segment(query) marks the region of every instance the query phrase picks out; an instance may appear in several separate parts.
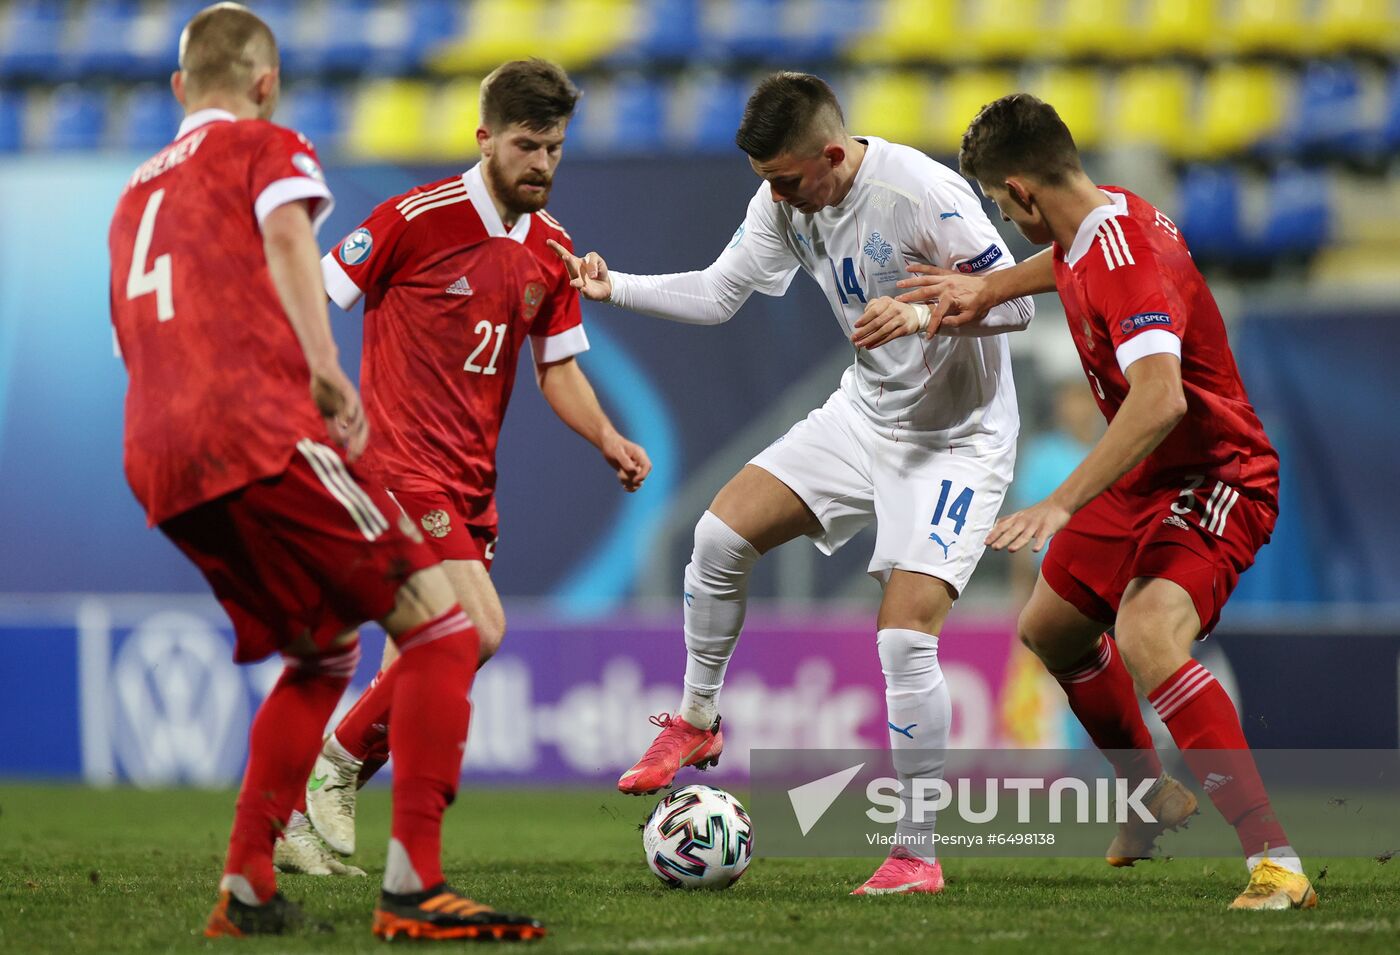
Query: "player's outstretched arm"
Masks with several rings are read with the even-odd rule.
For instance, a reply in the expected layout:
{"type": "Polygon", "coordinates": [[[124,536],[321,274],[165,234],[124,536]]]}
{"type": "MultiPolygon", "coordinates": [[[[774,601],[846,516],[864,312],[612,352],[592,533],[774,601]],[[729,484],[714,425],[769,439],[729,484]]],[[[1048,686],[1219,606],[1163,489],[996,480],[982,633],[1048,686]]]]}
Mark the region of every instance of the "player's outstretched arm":
{"type": "Polygon", "coordinates": [[[368,426],[358,394],[339,364],[337,349],[331,334],[320,262],[321,256],[305,202],[290,202],[277,207],[263,218],[262,227],[265,254],[271,277],[286,315],[300,343],[310,371],[311,395],[326,421],[331,440],[348,449],[352,458],[362,453],[368,438],[368,426]]]}
{"type": "Polygon", "coordinates": [[[970,275],[922,264],[913,264],[909,271],[917,273],[916,277],[900,280],[896,286],[912,290],[899,296],[899,301],[909,303],[928,303],[932,309],[931,325],[935,331],[940,327],[956,328],[984,320],[992,309],[1011,300],[1055,290],[1052,251],[1046,249],[1012,267],[978,275],[970,275]]]}
{"type": "Polygon", "coordinates": [[[1187,405],[1182,385],[1180,361],[1174,354],[1152,354],[1133,362],[1126,371],[1130,391],[1103,436],[1076,469],[1045,500],[999,520],[985,542],[995,550],[1017,551],[1029,543],[1038,553],[1052,535],[1064,526],[1073,514],[1143,460],[1169,435],[1186,413],[1187,405]]]}
{"type": "Polygon", "coordinates": [[[616,429],[602,408],[591,385],[576,359],[572,357],[559,362],[537,366],[536,378],[542,394],[558,417],[573,430],[594,445],[617,475],[625,491],[632,492],[639,489],[652,468],[649,458],[641,446],[623,437],[616,429]]]}
{"type": "Polygon", "coordinates": [[[597,252],[588,252],[582,257],[577,256],[555,240],[549,238],[546,243],[564,263],[570,277],[571,285],[589,300],[606,302],[611,298],[612,286],[606,263],[597,252]]]}

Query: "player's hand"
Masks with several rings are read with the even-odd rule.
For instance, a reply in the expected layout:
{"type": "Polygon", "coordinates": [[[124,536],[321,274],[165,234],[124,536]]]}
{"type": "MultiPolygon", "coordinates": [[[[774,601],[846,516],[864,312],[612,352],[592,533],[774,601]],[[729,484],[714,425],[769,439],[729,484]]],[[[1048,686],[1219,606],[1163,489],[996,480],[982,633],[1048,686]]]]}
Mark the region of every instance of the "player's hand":
{"type": "MultiPolygon", "coordinates": [[[[856,347],[872,349],[898,338],[921,333],[921,316],[915,307],[887,296],[883,296],[871,300],[862,316],[855,323],[851,341],[856,347]]],[[[938,329],[931,321],[928,328],[923,331],[928,338],[938,329]]]]}
{"type": "Polygon", "coordinates": [[[625,490],[630,493],[639,489],[652,469],[652,464],[643,447],[615,433],[605,439],[600,449],[609,465],[615,469],[619,480],[625,490]]]}
{"type": "Polygon", "coordinates": [[[337,363],[325,368],[311,370],[311,395],[326,422],[330,438],[337,445],[347,449],[349,458],[353,460],[363,452],[368,440],[368,424],[360,398],[355,388],[337,363]]]}
{"type": "Polygon", "coordinates": [[[575,255],[556,241],[550,239],[546,242],[564,263],[570,276],[572,286],[578,290],[584,297],[594,301],[606,301],[611,297],[612,287],[605,261],[595,252],[589,252],[581,258],[575,255]]]}
{"type": "Polygon", "coordinates": [[[998,303],[989,292],[986,277],[969,275],[933,266],[916,263],[909,268],[917,277],[900,280],[896,287],[913,289],[897,297],[899,301],[909,303],[928,303],[932,311],[930,327],[936,329],[941,326],[958,327],[983,318],[998,303]]]}
{"type": "Polygon", "coordinates": [[[995,550],[1005,550],[1014,553],[1030,543],[1034,552],[1040,552],[1053,534],[1064,527],[1072,516],[1068,509],[1048,498],[1030,507],[1002,518],[995,525],[986,540],[986,545],[995,550]]]}

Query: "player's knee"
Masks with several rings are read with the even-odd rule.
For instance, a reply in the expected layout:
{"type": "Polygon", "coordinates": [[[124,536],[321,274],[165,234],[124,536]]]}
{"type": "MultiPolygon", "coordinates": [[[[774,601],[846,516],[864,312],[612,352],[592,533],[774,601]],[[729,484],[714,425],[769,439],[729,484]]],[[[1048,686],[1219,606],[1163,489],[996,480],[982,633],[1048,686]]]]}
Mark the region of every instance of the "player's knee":
{"type": "Polygon", "coordinates": [[[740,589],[759,557],[758,551],[746,540],[711,512],[707,510],[697,523],[694,533],[694,546],[690,563],[686,571],[687,583],[695,582],[717,596],[732,596],[740,589]]]}
{"type": "Polygon", "coordinates": [[[889,687],[906,684],[923,686],[934,685],[942,679],[937,657],[937,638],[930,634],[910,629],[888,628],[879,630],[877,637],[877,647],[882,669],[889,687]]]}

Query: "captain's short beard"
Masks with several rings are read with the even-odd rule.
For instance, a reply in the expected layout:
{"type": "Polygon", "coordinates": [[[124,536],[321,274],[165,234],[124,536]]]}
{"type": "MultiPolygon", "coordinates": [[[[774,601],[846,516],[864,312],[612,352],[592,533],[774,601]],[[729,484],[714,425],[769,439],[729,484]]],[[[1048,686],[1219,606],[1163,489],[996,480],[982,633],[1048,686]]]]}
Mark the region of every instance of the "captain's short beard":
{"type": "Polygon", "coordinates": [[[553,178],[543,181],[528,178],[515,182],[506,181],[494,159],[488,157],[482,165],[494,195],[508,210],[516,215],[523,215],[540,211],[546,207],[553,178]],[[517,187],[526,184],[544,185],[544,191],[537,195],[528,195],[520,192],[517,187]]]}

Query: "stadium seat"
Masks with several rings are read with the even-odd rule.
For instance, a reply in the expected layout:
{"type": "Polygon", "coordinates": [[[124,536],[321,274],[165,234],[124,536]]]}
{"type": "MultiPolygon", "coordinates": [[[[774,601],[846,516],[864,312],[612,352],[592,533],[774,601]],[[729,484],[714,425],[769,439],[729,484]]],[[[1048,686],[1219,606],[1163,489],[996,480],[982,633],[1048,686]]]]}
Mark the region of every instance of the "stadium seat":
{"type": "Polygon", "coordinates": [[[782,59],[790,58],[784,21],[784,1],[780,0],[713,0],[702,7],[701,32],[697,39],[697,54],[705,62],[722,62],[727,59],[762,59],[771,54],[782,59]]]}
{"type": "Polygon", "coordinates": [[[1225,28],[1231,47],[1237,52],[1246,54],[1299,55],[1309,48],[1313,31],[1304,14],[1305,0],[1237,0],[1233,14],[1225,28]]]}
{"type": "Polygon", "coordinates": [[[0,153],[9,153],[19,151],[23,146],[24,117],[25,113],[25,97],[22,92],[11,90],[0,90],[0,153]]]}
{"type": "Polygon", "coordinates": [[[54,91],[48,103],[48,127],[46,135],[38,145],[53,150],[92,150],[102,145],[107,123],[107,96],[75,85],[63,85],[54,91]]]}
{"type": "Polygon", "coordinates": [[[433,70],[444,73],[470,72],[484,74],[507,60],[541,54],[541,38],[549,35],[550,23],[546,16],[546,6],[543,0],[476,0],[470,5],[459,35],[430,55],[429,63],[433,70]]]}
{"type": "Polygon", "coordinates": [[[1395,4],[1387,0],[1319,0],[1314,28],[1318,44],[1322,50],[1332,52],[1368,52],[1393,56],[1400,52],[1400,19],[1395,4]]]}
{"type": "Polygon", "coordinates": [[[1246,258],[1247,252],[1242,222],[1242,185],[1237,172],[1229,166],[1189,166],[1180,177],[1177,223],[1194,257],[1200,262],[1228,263],[1246,258]]]}
{"type": "Polygon", "coordinates": [[[425,156],[464,166],[479,153],[476,131],[480,125],[480,76],[451,79],[432,95],[427,111],[425,137],[421,152],[425,156]]]}
{"type": "Polygon", "coordinates": [[[400,6],[378,3],[373,0],[336,0],[330,7],[332,21],[309,34],[317,40],[308,43],[307,56],[309,60],[302,74],[325,73],[346,75],[388,72],[375,59],[376,53],[383,48],[390,56],[407,42],[408,26],[405,9],[400,6]]]}
{"type": "Polygon", "coordinates": [[[650,0],[639,5],[632,28],[632,36],[607,59],[615,65],[628,66],[656,63],[669,63],[684,60],[693,54],[700,27],[699,0],[650,0]]]}
{"type": "Polygon", "coordinates": [[[1279,169],[1274,175],[1269,195],[1267,223],[1260,237],[1260,253],[1287,258],[1306,258],[1318,251],[1328,240],[1330,228],[1330,184],[1327,174],[1321,170],[1287,166],[1279,169]]]}
{"type": "Polygon", "coordinates": [[[1217,0],[1146,0],[1142,22],[1138,31],[1138,41],[1142,53],[1153,56],[1162,56],[1180,54],[1205,58],[1216,52],[1221,45],[1220,20],[1217,0]]]}
{"type": "MultiPolygon", "coordinates": [[[[662,150],[667,138],[667,91],[657,82],[645,76],[633,74],[620,77],[612,90],[611,142],[615,150],[624,153],[653,153],[662,150]]],[[[584,97],[584,106],[590,97],[584,97]]]]}
{"type": "Polygon", "coordinates": [[[1306,68],[1299,82],[1296,106],[1269,152],[1277,156],[1310,155],[1326,158],[1336,155],[1359,155],[1367,149],[1361,114],[1362,85],[1361,77],[1353,66],[1344,62],[1315,61],[1306,68]]]}
{"type": "Polygon", "coordinates": [[[1400,151],[1400,67],[1396,67],[1391,72],[1386,84],[1383,112],[1375,141],[1375,152],[1379,155],[1388,157],[1400,151]]]}
{"type": "Polygon", "coordinates": [[[64,38],[66,5],[45,0],[18,0],[10,5],[6,15],[0,22],[0,78],[52,80],[60,71],[64,38]]]}
{"type": "Polygon", "coordinates": [[[1269,67],[1258,65],[1228,65],[1219,67],[1208,74],[1203,85],[1195,136],[1188,139],[1185,154],[1192,157],[1214,159],[1242,153],[1264,140],[1277,130],[1287,109],[1291,108],[1291,94],[1281,75],[1269,67]]]}
{"type": "Polygon", "coordinates": [[[928,146],[931,136],[931,120],[937,108],[929,81],[919,72],[905,69],[897,72],[876,71],[857,78],[845,103],[849,128],[855,133],[873,135],[916,147],[928,146]]]}
{"type": "Polygon", "coordinates": [[[1053,68],[1043,72],[1027,84],[1027,89],[1053,106],[1069,128],[1079,148],[1093,150],[1101,144],[1104,132],[1103,81],[1101,72],[1093,68],[1053,68]]]}
{"type": "Polygon", "coordinates": [[[139,76],[143,61],[133,47],[133,36],[140,5],[134,0],[94,0],[83,6],[71,29],[72,38],[67,55],[65,73],[76,78],[96,75],[139,76]]]}
{"type": "Polygon", "coordinates": [[[113,124],[117,145],[131,150],[152,153],[162,148],[175,138],[182,118],[183,112],[167,86],[151,84],[137,87],[128,96],[118,121],[113,124]]]}
{"type": "Polygon", "coordinates": [[[847,48],[847,57],[857,63],[895,63],[917,61],[945,62],[959,58],[958,45],[951,39],[957,37],[960,24],[958,0],[880,0],[870,20],[876,27],[863,34],[857,34],[847,48]]]}
{"type": "Polygon", "coordinates": [[[1045,42],[1045,6],[1042,0],[980,0],[963,6],[963,20],[959,28],[956,59],[970,59],[976,62],[1026,61],[1044,50],[1045,42]]]}
{"type": "Polygon", "coordinates": [[[636,4],[627,0],[560,0],[552,9],[549,18],[551,29],[547,35],[548,39],[538,54],[551,59],[570,70],[594,63],[621,48],[626,41],[628,26],[632,21],[636,4]]]}
{"type": "Polygon", "coordinates": [[[1132,0],[1064,0],[1054,31],[1061,51],[1066,57],[1121,60],[1133,57],[1138,53],[1138,33],[1131,19],[1132,0]]]}
{"type": "Polygon", "coordinates": [[[681,98],[684,108],[674,112],[687,118],[690,122],[677,127],[672,138],[674,143],[685,148],[703,152],[727,153],[734,149],[734,137],[739,125],[750,89],[748,84],[729,77],[707,74],[677,89],[673,95],[681,98]]]}
{"type": "MultiPolygon", "coordinates": [[[[783,9],[783,31],[786,54],[796,60],[823,61],[837,58],[845,44],[869,22],[874,4],[871,0],[786,0],[783,9]]],[[[769,59],[774,57],[770,50],[769,59]]]]}
{"type": "Polygon", "coordinates": [[[930,146],[940,154],[946,156],[955,155],[960,147],[963,134],[981,108],[996,99],[1017,89],[1014,74],[997,71],[960,71],[951,75],[940,91],[932,119],[929,141],[930,146]]]}
{"type": "Polygon", "coordinates": [[[1194,135],[1189,119],[1193,88],[1193,82],[1187,72],[1179,68],[1143,66],[1127,69],[1120,74],[1116,87],[1116,117],[1112,134],[1115,144],[1154,147],[1174,157],[1183,156],[1194,135]]]}
{"type": "Polygon", "coordinates": [[[426,150],[425,134],[427,125],[430,91],[423,82],[406,80],[372,80],[363,85],[355,99],[351,112],[351,120],[346,139],[346,149],[352,156],[369,159],[404,160],[421,156],[426,150]]]}
{"type": "Polygon", "coordinates": [[[284,97],[284,103],[279,109],[277,121],[307,136],[319,153],[330,153],[341,148],[345,134],[346,93],[338,87],[302,83],[290,89],[284,97]]]}
{"type": "Polygon", "coordinates": [[[463,21],[463,5],[455,0],[411,0],[407,7],[408,34],[406,40],[392,52],[383,48],[377,49],[374,62],[390,72],[403,73],[414,71],[424,67],[434,52],[460,33],[463,21]]]}

